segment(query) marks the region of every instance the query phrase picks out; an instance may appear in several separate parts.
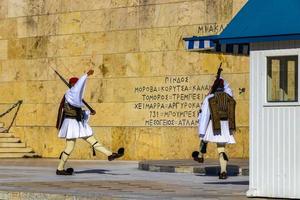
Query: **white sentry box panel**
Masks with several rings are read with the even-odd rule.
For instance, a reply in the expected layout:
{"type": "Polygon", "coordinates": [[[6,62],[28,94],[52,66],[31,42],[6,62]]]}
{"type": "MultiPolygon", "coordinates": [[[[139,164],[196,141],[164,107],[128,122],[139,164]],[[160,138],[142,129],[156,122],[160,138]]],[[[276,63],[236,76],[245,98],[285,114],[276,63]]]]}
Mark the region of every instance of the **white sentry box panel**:
{"type": "Polygon", "coordinates": [[[272,197],[285,198],[300,198],[300,100],[299,98],[300,94],[299,90],[300,74],[299,76],[300,41],[286,41],[282,42],[275,42],[257,43],[251,44],[250,57],[250,146],[250,175],[248,196],[272,197]],[[288,56],[291,55],[298,55],[298,102],[283,102],[269,103],[266,98],[267,92],[267,63],[266,61],[268,56],[288,56]]]}

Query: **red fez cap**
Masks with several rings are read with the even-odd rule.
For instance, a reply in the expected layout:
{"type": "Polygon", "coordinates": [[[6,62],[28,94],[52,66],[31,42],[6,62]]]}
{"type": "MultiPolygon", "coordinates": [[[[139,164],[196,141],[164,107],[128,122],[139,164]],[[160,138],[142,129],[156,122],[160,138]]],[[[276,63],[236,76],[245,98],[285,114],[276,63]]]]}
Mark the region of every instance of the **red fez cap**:
{"type": "Polygon", "coordinates": [[[224,87],[224,80],[222,79],[218,80],[221,81],[219,83],[219,87],[224,87]]]}
{"type": "Polygon", "coordinates": [[[213,85],[217,88],[219,87],[223,88],[224,86],[224,80],[220,78],[221,79],[217,79],[215,80],[213,85]]]}
{"type": "Polygon", "coordinates": [[[69,84],[73,85],[74,84],[78,81],[78,78],[77,77],[73,77],[69,79],[69,84]]]}

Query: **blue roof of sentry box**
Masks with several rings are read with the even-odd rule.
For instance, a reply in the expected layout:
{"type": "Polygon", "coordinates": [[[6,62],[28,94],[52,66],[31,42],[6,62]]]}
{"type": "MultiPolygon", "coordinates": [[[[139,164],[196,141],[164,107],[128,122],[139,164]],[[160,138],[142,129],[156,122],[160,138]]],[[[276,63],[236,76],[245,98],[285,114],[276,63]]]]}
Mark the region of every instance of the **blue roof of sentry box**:
{"type": "Polygon", "coordinates": [[[300,0],[249,0],[245,5],[232,20],[227,26],[221,34],[217,37],[220,44],[229,44],[247,43],[267,41],[292,40],[300,40],[300,0]]]}

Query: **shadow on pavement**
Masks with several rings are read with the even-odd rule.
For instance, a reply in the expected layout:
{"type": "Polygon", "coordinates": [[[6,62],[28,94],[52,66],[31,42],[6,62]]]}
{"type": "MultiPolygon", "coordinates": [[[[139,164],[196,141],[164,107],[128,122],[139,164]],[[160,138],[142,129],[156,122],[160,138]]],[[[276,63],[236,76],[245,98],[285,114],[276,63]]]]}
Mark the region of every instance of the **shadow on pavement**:
{"type": "Polygon", "coordinates": [[[228,185],[226,184],[235,185],[249,185],[249,181],[220,181],[218,182],[204,182],[204,184],[213,184],[228,185]]]}
{"type": "Polygon", "coordinates": [[[97,169],[92,169],[90,170],[76,171],[74,172],[77,174],[108,174],[105,172],[109,172],[109,170],[97,169]]]}
{"type": "Polygon", "coordinates": [[[110,170],[98,169],[89,169],[91,170],[76,171],[75,170],[75,174],[99,174],[114,175],[131,175],[129,174],[122,174],[110,173],[109,174],[110,170]]]}
{"type": "MultiPolygon", "coordinates": [[[[218,176],[220,171],[220,166],[206,166],[208,167],[204,167],[205,175],[210,176],[218,176]]],[[[227,172],[228,176],[238,176],[239,174],[239,166],[235,165],[228,165],[227,168],[227,172]]],[[[197,176],[199,176],[198,174],[197,176]]]]}

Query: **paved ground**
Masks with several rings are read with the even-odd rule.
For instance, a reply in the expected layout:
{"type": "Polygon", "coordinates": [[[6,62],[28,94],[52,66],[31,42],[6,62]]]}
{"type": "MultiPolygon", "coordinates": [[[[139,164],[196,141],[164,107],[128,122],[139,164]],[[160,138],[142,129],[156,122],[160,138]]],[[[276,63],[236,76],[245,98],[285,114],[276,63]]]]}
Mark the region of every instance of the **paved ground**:
{"type": "MultiPolygon", "coordinates": [[[[187,160],[155,160],[143,161],[139,162],[139,169],[147,171],[158,172],[168,172],[172,173],[176,172],[183,173],[198,173],[204,175],[212,175],[216,176],[219,173],[220,169],[219,165],[219,161],[215,159],[206,159],[204,163],[198,163],[191,159],[187,160]]],[[[240,175],[249,176],[249,161],[244,159],[230,159],[228,164],[227,169],[229,175],[234,176],[240,175]]]]}
{"type": "Polygon", "coordinates": [[[112,162],[100,161],[70,161],[68,165],[74,167],[76,172],[74,176],[59,176],[55,175],[55,171],[58,160],[44,159],[0,159],[0,199],[11,199],[15,200],[24,199],[105,199],[153,199],[157,200],[182,199],[236,199],[246,199],[245,194],[248,188],[248,176],[233,176],[226,180],[219,180],[217,176],[204,176],[199,174],[187,173],[175,173],[153,172],[138,170],[138,163],[117,161],[112,162]]]}

